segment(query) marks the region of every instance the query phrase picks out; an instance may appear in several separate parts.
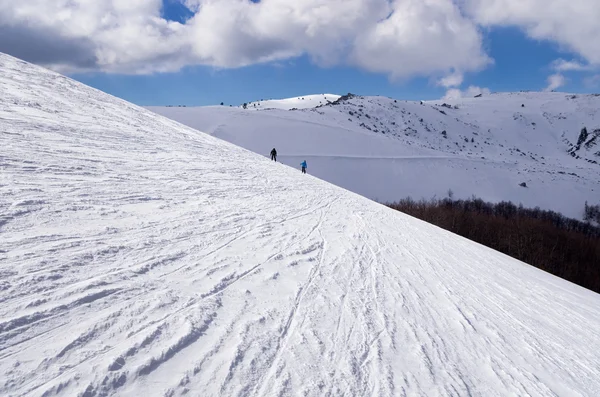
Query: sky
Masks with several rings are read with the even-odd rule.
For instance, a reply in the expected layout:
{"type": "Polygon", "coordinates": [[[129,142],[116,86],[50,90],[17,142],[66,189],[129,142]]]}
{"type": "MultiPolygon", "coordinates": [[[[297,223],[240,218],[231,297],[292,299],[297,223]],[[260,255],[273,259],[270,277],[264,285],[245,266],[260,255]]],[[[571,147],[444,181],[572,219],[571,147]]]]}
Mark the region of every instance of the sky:
{"type": "Polygon", "coordinates": [[[318,93],[380,95],[409,100],[424,100],[475,95],[489,92],[531,90],[535,91],[552,90],[580,93],[600,91],[600,2],[595,0],[206,0],[40,0],[0,3],[0,51],[55,70],[87,84],[140,105],[237,105],[254,100],[291,97],[318,93]]]}

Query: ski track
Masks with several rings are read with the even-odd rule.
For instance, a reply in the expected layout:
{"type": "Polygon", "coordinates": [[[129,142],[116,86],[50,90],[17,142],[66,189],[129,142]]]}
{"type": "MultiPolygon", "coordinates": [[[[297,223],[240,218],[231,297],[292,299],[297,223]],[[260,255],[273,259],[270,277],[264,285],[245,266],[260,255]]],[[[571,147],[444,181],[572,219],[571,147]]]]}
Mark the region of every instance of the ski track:
{"type": "Polygon", "coordinates": [[[0,161],[3,175],[0,184],[0,390],[2,396],[374,396],[486,396],[521,395],[544,396],[600,396],[600,296],[485,248],[377,204],[364,198],[181,125],[37,67],[0,55],[0,161]]]}

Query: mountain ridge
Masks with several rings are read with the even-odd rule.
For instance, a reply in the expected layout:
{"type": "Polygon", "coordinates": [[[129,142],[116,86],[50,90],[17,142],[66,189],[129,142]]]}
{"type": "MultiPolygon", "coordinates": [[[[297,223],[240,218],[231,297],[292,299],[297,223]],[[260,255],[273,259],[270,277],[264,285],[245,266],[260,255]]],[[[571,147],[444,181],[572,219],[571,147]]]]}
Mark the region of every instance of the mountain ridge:
{"type": "Polygon", "coordinates": [[[420,198],[443,197],[451,189],[458,197],[467,198],[474,195],[493,202],[508,200],[528,206],[553,210],[581,220],[585,201],[594,203],[600,190],[597,174],[600,170],[597,131],[600,126],[600,96],[524,92],[492,94],[474,98],[420,102],[402,101],[384,97],[343,96],[329,104],[303,109],[264,109],[256,112],[220,107],[175,108],[147,107],[153,111],[266,156],[272,147],[277,147],[283,163],[296,167],[300,157],[312,158],[312,174],[372,199],[394,201],[409,196],[420,198]],[[583,127],[589,131],[586,139],[578,144],[583,127]],[[342,157],[348,159],[362,158],[362,162],[340,161],[342,157]],[[418,158],[424,159],[419,164],[408,164],[408,158],[416,163],[418,158]],[[434,163],[426,163],[425,158],[436,159],[434,163]],[[402,158],[406,159],[405,164],[399,163],[402,158]],[[520,187],[524,182],[528,189],[520,187]]]}

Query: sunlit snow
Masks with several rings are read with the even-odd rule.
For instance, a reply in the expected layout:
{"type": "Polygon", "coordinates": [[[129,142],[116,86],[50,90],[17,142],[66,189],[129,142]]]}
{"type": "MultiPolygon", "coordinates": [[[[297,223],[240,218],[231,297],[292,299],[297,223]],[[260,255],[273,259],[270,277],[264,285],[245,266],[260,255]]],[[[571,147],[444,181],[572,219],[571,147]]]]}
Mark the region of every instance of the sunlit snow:
{"type": "Polygon", "coordinates": [[[600,392],[600,296],[527,265],[308,175],[40,68],[0,54],[0,396],[471,396],[598,396],[600,392]]]}

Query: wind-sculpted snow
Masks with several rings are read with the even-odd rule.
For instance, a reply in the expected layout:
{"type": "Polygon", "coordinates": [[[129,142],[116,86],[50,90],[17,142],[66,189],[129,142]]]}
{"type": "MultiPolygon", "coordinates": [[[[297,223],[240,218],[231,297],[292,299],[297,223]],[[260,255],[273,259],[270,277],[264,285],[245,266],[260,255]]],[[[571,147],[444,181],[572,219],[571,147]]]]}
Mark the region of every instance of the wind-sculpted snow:
{"type": "Polygon", "coordinates": [[[312,177],[51,73],[5,56],[0,56],[0,150],[2,163],[0,257],[0,396],[330,396],[471,395],[594,396],[600,394],[600,297],[594,293],[312,177]]]}

